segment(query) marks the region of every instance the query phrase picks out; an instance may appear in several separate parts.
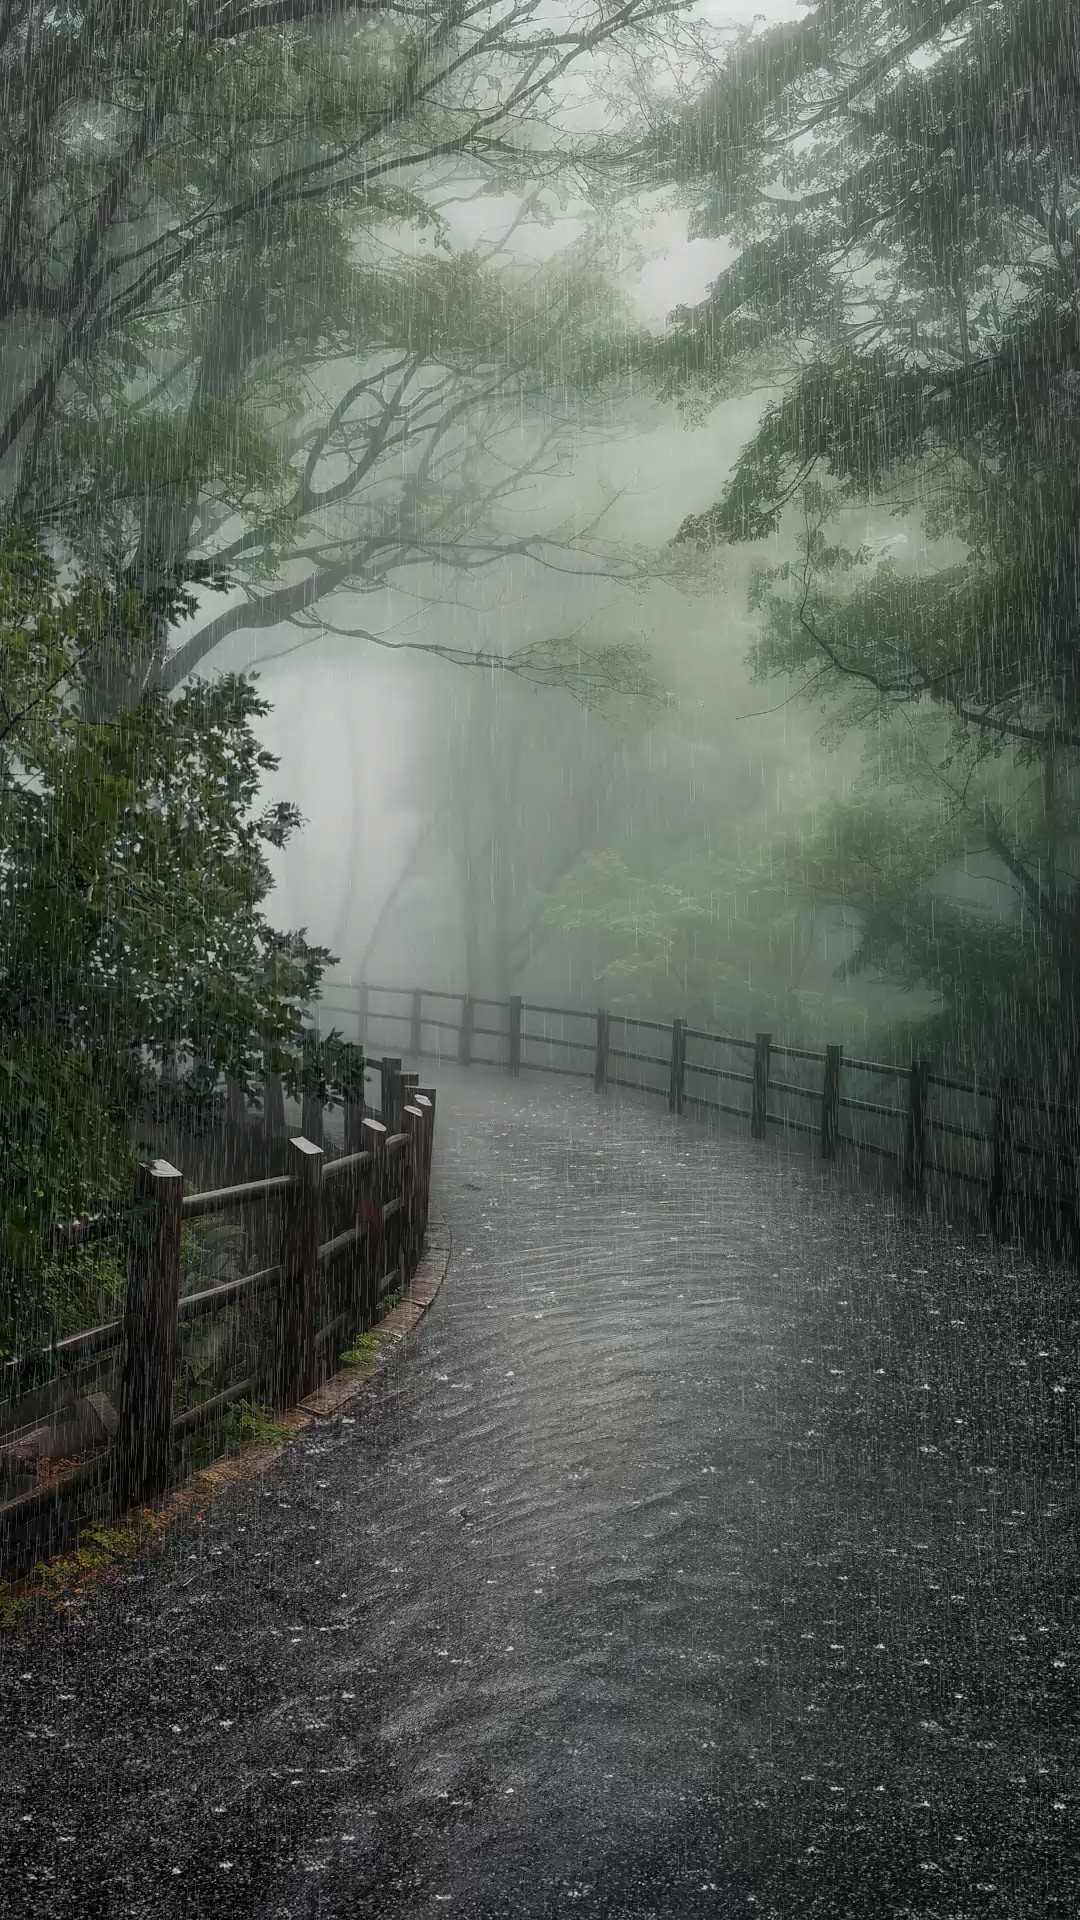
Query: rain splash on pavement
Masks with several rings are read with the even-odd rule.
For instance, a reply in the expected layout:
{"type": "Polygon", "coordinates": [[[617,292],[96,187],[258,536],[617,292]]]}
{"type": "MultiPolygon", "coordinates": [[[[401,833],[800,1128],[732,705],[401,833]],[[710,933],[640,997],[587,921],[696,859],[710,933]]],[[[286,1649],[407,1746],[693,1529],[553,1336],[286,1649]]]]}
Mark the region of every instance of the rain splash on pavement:
{"type": "Polygon", "coordinates": [[[799,1158],[544,1083],[441,1074],[439,1195],[455,1241],[448,1279],[426,1322],[360,1399],[298,1440],[268,1477],[234,1488],[65,1616],[13,1629],[1,1643],[4,1910],[11,1916],[259,1916],[259,1920],[418,1920],[418,1916],[813,1916],[917,1915],[923,1920],[999,1920],[1073,1913],[1078,1875],[1075,1778],[1075,1325],[1067,1278],[958,1227],[951,1232],[799,1158]]]}

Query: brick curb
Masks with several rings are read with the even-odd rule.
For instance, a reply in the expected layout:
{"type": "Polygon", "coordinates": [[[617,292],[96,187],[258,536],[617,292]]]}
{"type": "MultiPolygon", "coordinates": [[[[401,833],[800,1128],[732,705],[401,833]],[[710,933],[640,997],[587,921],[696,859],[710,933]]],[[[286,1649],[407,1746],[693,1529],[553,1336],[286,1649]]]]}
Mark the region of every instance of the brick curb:
{"type": "Polygon", "coordinates": [[[437,1296],[447,1272],[452,1250],[452,1238],[447,1221],[433,1209],[434,1222],[428,1233],[424,1254],[401,1301],[371,1331],[377,1335],[385,1350],[363,1365],[344,1369],[327,1380],[324,1385],[299,1403],[296,1412],[315,1418],[330,1418],[349,1403],[380,1370],[391,1346],[396,1346],[414,1330],[437,1296]]]}
{"type": "Polygon", "coordinates": [[[187,1517],[199,1525],[203,1512],[228,1487],[255,1480],[277,1465],[293,1440],[321,1419],[331,1418],[352,1401],[381,1370],[393,1350],[415,1329],[439,1292],[451,1261],[452,1237],[446,1220],[433,1208],[424,1254],[401,1302],[372,1330],[379,1335],[380,1350],[362,1366],[347,1368],[328,1379],[320,1389],[278,1417],[281,1442],[249,1446],[194,1473],[155,1506],[133,1510],[108,1529],[116,1537],[116,1551],[91,1569],[79,1566],[77,1550],[48,1557],[39,1564],[70,1565],[70,1578],[60,1581],[52,1597],[35,1587],[32,1575],[0,1582],[0,1602],[14,1603],[10,1620],[0,1619],[0,1631],[11,1631],[16,1614],[44,1607],[59,1614],[71,1606],[77,1595],[108,1579],[109,1574],[156,1542],[166,1529],[187,1517]]]}

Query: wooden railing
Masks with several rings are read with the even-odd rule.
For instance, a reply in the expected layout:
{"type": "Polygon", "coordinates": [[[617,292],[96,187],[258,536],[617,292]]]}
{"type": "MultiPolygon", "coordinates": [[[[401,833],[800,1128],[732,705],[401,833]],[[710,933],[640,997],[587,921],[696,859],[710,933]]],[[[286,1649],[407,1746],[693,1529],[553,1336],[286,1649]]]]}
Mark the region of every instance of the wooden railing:
{"type": "MultiPolygon", "coordinates": [[[[118,1406],[96,1394],[110,1442],[69,1470],[0,1504],[0,1529],[6,1534],[40,1510],[100,1479],[123,1508],[160,1495],[170,1479],[178,1440],[222,1415],[235,1401],[256,1398],[282,1410],[304,1399],[333,1368],[338,1344],[375,1322],[387,1295],[406,1285],[420,1259],[428,1218],[436,1094],[394,1063],[382,1063],[382,1119],[355,1109],[346,1116],[346,1151],[333,1156],[302,1135],[286,1142],[286,1173],[211,1190],[185,1193],[183,1171],[160,1159],[140,1168],[135,1202],[114,1234],[126,1244],[127,1284],[123,1317],[62,1340],[37,1355],[24,1355],[0,1368],[0,1402],[6,1402],[2,1447],[17,1447],[21,1426],[13,1390],[29,1371],[67,1378],[111,1353],[119,1381],[118,1406]],[[249,1374],[179,1412],[174,1408],[180,1329],[192,1320],[234,1305],[246,1305],[260,1330],[249,1374]],[[256,1217],[277,1243],[277,1260],[249,1274],[182,1297],[180,1290],[182,1232],[193,1221],[224,1215],[256,1217]]],[[[89,1220],[68,1232],[67,1245],[100,1237],[103,1223],[89,1220]]]]}
{"type": "Polygon", "coordinates": [[[920,1193],[928,1175],[980,1189],[990,1217],[1005,1219],[1016,1196],[1038,1188],[1069,1209],[1074,1206],[1080,1159],[1080,1110],[1006,1078],[987,1081],[937,1072],[923,1059],[903,1065],[856,1057],[835,1044],[818,1049],[778,1043],[765,1031],[752,1038],[623,1013],[473,997],[453,992],[370,984],[348,989],[336,983],[326,1011],[358,1021],[361,1040],[394,1032],[408,1057],[500,1066],[513,1074],[532,1069],[591,1081],[597,1090],[613,1087],[666,1097],[670,1112],[737,1117],[747,1123],[752,1137],[799,1135],[811,1137],[822,1160],[871,1158],[894,1164],[907,1191],[920,1193]]]}

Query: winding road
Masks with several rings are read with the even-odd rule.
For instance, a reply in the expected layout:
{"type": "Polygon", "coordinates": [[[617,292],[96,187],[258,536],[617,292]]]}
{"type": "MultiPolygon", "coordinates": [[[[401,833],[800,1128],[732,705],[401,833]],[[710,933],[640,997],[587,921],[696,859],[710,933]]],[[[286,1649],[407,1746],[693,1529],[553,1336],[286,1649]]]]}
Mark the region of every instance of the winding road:
{"type": "Polygon", "coordinates": [[[65,1614],[18,1625],[0,1637],[0,1858],[4,1915],[286,1920],[527,1920],[543,1915],[1010,1920],[1075,1914],[1078,1905],[1075,1459],[1076,1279],[927,1220],[804,1159],[543,1080],[450,1072],[439,1075],[438,1197],[454,1238],[449,1275],[427,1318],[359,1398],[297,1439],[267,1476],[234,1486],[65,1614]]]}

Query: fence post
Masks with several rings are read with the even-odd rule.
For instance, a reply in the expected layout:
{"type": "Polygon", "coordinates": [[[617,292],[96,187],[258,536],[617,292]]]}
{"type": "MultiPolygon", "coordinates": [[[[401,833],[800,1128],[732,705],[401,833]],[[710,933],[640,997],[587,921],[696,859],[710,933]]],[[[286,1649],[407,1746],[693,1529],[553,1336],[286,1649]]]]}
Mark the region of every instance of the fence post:
{"type": "Polygon", "coordinates": [[[360,1221],[365,1230],[362,1269],[361,1305],[361,1324],[364,1329],[374,1323],[383,1258],[384,1226],[382,1210],[385,1194],[387,1157],[386,1152],[387,1129],[383,1123],[371,1116],[365,1116],[363,1123],[364,1144],[371,1154],[371,1168],[366,1192],[361,1188],[360,1221]]]}
{"type": "Polygon", "coordinates": [[[461,1024],[459,1029],[458,1064],[466,1067],[471,1064],[471,1048],[475,1015],[475,1004],[471,995],[465,995],[463,999],[461,1024]]]}
{"type": "Polygon", "coordinates": [[[594,1091],[599,1092],[606,1090],[608,1078],[609,1027],[609,1016],[607,1010],[598,1010],[596,1014],[596,1051],[594,1075],[594,1091]]]}
{"type": "Polygon", "coordinates": [[[413,1058],[419,1058],[421,1051],[422,1027],[422,990],[414,990],[412,996],[410,1034],[410,1052],[413,1058]]]}
{"type": "Polygon", "coordinates": [[[345,1152],[350,1153],[362,1150],[362,1125],[364,1114],[364,1063],[362,1049],[356,1065],[356,1078],[351,1084],[360,1089],[347,1095],[344,1102],[344,1112],[343,1119],[345,1152]]]}
{"type": "Polygon", "coordinates": [[[676,1018],[672,1022],[669,1100],[669,1111],[676,1114],[681,1114],[683,1106],[685,1059],[685,1039],[686,1021],[676,1018]]]}
{"type": "Polygon", "coordinates": [[[264,1092],[264,1119],[265,1129],[268,1140],[280,1142],[284,1140],[286,1132],[283,1083],[280,1074],[272,1073],[266,1077],[264,1092]]]}
{"type": "Polygon", "coordinates": [[[403,1117],[405,1129],[409,1137],[409,1163],[406,1181],[406,1224],[403,1239],[403,1283],[407,1283],[418,1265],[424,1237],[422,1191],[425,1144],[424,1136],[428,1120],[428,1110],[410,1102],[405,1108],[403,1117]]]}
{"type": "Polygon", "coordinates": [[[127,1288],[124,1315],[124,1348],[116,1458],[118,1499],[124,1507],[155,1497],[167,1487],[172,1463],[173,1398],[178,1342],[181,1209],[184,1176],[168,1162],[158,1159],[138,1172],[132,1237],[127,1262],[127,1288]]]}
{"type": "Polygon", "coordinates": [[[518,1077],[521,1069],[522,1039],[522,1000],[520,996],[512,996],[509,1005],[509,1072],[512,1077],[518,1077]]]}
{"type": "Polygon", "coordinates": [[[751,1119],[751,1137],[760,1140],[766,1139],[769,1077],[770,1071],[771,1032],[758,1032],[755,1036],[753,1064],[751,1119]]]}
{"type": "Polygon", "coordinates": [[[391,1069],[389,1087],[389,1095],[390,1133],[399,1133],[403,1132],[403,1107],[405,1099],[404,1082],[401,1059],[395,1056],[390,1063],[391,1069]]]}
{"type": "Polygon", "coordinates": [[[404,1116],[406,1107],[411,1104],[419,1084],[419,1074],[415,1072],[402,1072],[398,1077],[398,1109],[397,1132],[408,1132],[404,1116]]]}
{"type": "Polygon", "coordinates": [[[822,1098],[821,1129],[820,1149],[822,1158],[830,1160],[835,1158],[839,1140],[839,1117],[840,1083],[843,1050],[841,1045],[826,1045],[822,1098]]]}
{"type": "Polygon", "coordinates": [[[1015,1114],[1014,1109],[1014,1091],[1011,1081],[1003,1075],[999,1081],[994,1103],[991,1137],[991,1167],[989,1196],[991,1223],[996,1234],[1005,1232],[1010,1222],[1013,1172],[1015,1114]]]}
{"type": "Polygon", "coordinates": [[[286,1222],[277,1300],[274,1400],[278,1408],[290,1407],[310,1391],[314,1383],[316,1298],[321,1217],[321,1186],[324,1155],[321,1149],[301,1136],[288,1141],[288,1169],[293,1181],[287,1197],[286,1222]]]}
{"type": "Polygon", "coordinates": [[[389,1134],[399,1131],[400,1089],[401,1061],[400,1057],[384,1056],[381,1065],[381,1115],[389,1134]]]}
{"type": "Polygon", "coordinates": [[[925,1098],[928,1068],[927,1061],[913,1059],[908,1078],[908,1096],[903,1151],[903,1184],[906,1191],[917,1195],[923,1191],[925,1156],[925,1098]]]}
{"type": "MultiPolygon", "coordinates": [[[[392,1155],[386,1155],[385,1199],[388,1203],[397,1202],[388,1222],[384,1222],[383,1233],[384,1255],[383,1266],[391,1272],[398,1271],[400,1284],[404,1284],[408,1220],[407,1216],[409,1156],[400,1144],[392,1155]]],[[[404,1111],[399,1109],[396,1131],[399,1135],[407,1131],[404,1111]]]]}
{"type": "Polygon", "coordinates": [[[418,1104],[427,1109],[424,1148],[423,1189],[423,1224],[426,1231],[430,1208],[431,1170],[432,1163],[436,1106],[436,1090],[430,1087],[417,1090],[416,1099],[418,1104]]]}
{"type": "Polygon", "coordinates": [[[324,1112],[322,1102],[317,1093],[307,1093],[303,1095],[302,1110],[302,1122],[303,1136],[320,1149],[324,1147],[324,1112]]]}
{"type": "Polygon", "coordinates": [[[229,1075],[226,1081],[226,1114],[229,1125],[234,1128],[241,1129],[247,1124],[247,1103],[243,1083],[229,1075]]]}

